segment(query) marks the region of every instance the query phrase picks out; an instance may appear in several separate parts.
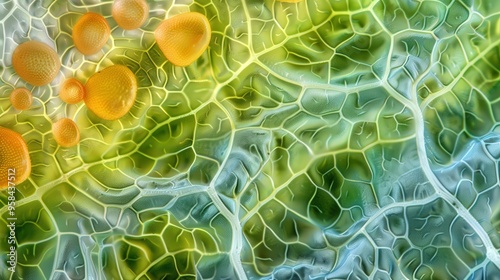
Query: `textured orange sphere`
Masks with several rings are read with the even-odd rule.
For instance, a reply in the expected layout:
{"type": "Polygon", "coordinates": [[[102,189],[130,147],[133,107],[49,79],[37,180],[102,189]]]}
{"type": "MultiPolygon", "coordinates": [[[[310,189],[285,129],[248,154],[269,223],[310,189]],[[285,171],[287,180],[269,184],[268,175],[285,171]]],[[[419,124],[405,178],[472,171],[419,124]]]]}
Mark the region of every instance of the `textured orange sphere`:
{"type": "Polygon", "coordinates": [[[113,120],[117,119],[125,115],[131,108],[134,104],[137,92],[137,79],[133,72],[125,66],[121,65],[113,65],[102,70],[96,73],[89,78],[85,86],[85,94],[84,99],[85,103],[89,109],[102,119],[113,120]]]}
{"type": "Polygon", "coordinates": [[[155,31],[155,38],[161,50],[167,59],[173,64],[179,66],[187,66],[199,58],[207,48],[211,37],[211,28],[208,20],[205,15],[194,12],[189,12],[183,14],[177,15],[162,22],[155,31]]]}
{"type": "Polygon", "coordinates": [[[98,14],[89,12],[85,14],[78,20],[73,29],[72,37],[76,47],[82,54],[87,55],[91,55],[97,53],[106,43],[110,36],[110,28],[107,22],[103,16],[98,14]]]}
{"type": "Polygon", "coordinates": [[[18,110],[27,110],[31,105],[33,101],[32,93],[27,89],[25,88],[17,88],[12,91],[12,92],[10,96],[10,101],[13,107],[18,110]]]}
{"type": "Polygon", "coordinates": [[[36,41],[28,41],[17,46],[13,53],[12,60],[13,68],[18,75],[27,82],[36,86],[42,86],[51,82],[56,76],[60,69],[61,65],[60,59],[54,49],[44,43],[36,41]]]}
{"type": "Polygon", "coordinates": [[[148,5],[145,0],[114,0],[112,7],[112,15],[115,20],[120,27],[127,30],[131,30],[136,29],[143,25],[146,20],[149,13],[149,9],[148,5]]]}
{"type": "Polygon", "coordinates": [[[65,102],[69,104],[75,104],[83,100],[85,92],[84,87],[81,82],[74,78],[69,78],[64,81],[59,92],[59,97],[65,102]]]}
{"type": "Polygon", "coordinates": [[[9,186],[9,182],[16,184],[20,184],[28,178],[31,172],[31,163],[27,146],[21,135],[7,128],[0,127],[0,190],[5,189],[9,186]]]}
{"type": "Polygon", "coordinates": [[[80,140],[80,135],[79,130],[76,124],[72,119],[64,118],[52,124],[52,130],[54,138],[59,145],[65,147],[70,147],[78,144],[80,140]]]}

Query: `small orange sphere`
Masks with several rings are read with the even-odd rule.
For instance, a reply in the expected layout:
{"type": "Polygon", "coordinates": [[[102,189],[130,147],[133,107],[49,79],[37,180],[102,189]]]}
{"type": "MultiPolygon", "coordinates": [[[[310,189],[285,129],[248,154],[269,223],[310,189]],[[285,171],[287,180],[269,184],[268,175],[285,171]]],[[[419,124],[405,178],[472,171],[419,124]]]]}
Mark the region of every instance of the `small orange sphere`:
{"type": "Polygon", "coordinates": [[[27,82],[36,86],[42,86],[51,82],[56,76],[60,69],[61,65],[60,59],[54,49],[44,43],[36,41],[28,41],[17,46],[13,53],[12,60],[13,68],[18,75],[27,82]]]}
{"type": "Polygon", "coordinates": [[[115,20],[120,27],[127,30],[131,30],[136,29],[142,26],[146,20],[149,13],[149,9],[148,5],[145,0],[114,0],[112,7],[112,15],[115,20]]]}
{"type": "Polygon", "coordinates": [[[80,140],[80,135],[79,130],[76,124],[72,119],[64,118],[52,124],[52,130],[54,138],[59,145],[65,147],[70,147],[78,144],[80,140]]]}
{"type": "Polygon", "coordinates": [[[102,119],[111,120],[115,120],[125,115],[131,108],[134,104],[137,92],[137,79],[133,72],[125,66],[121,65],[113,65],[102,70],[96,73],[89,78],[85,86],[85,94],[84,99],[85,103],[89,109],[102,119]]]}
{"type": "Polygon", "coordinates": [[[85,14],[78,20],[73,29],[72,36],[74,43],[76,47],[82,54],[87,55],[91,55],[97,53],[106,43],[110,36],[110,28],[107,22],[103,16],[98,14],[89,12],[85,14]]]}
{"type": "Polygon", "coordinates": [[[18,110],[27,110],[31,105],[33,101],[32,93],[27,89],[23,87],[24,88],[17,88],[13,90],[10,96],[10,101],[13,107],[18,110]]]}
{"type": "Polygon", "coordinates": [[[9,185],[20,184],[28,178],[31,172],[31,162],[27,145],[21,135],[7,128],[0,127],[0,190],[6,189],[9,185]]]}
{"type": "Polygon", "coordinates": [[[173,64],[179,66],[187,66],[199,58],[207,48],[211,37],[211,28],[208,20],[206,16],[202,14],[194,12],[185,13],[177,15],[162,22],[155,31],[154,36],[161,50],[167,59],[173,64]]]}
{"type": "Polygon", "coordinates": [[[64,81],[62,85],[59,93],[59,97],[65,102],[69,104],[75,104],[83,100],[85,92],[84,87],[81,82],[74,78],[69,78],[64,81]]]}

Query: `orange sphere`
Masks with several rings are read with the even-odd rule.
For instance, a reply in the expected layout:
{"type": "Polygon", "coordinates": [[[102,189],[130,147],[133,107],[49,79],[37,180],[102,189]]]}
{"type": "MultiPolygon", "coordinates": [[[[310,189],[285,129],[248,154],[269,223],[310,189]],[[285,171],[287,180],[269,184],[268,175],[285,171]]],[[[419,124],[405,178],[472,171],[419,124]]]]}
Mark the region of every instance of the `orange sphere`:
{"type": "Polygon", "coordinates": [[[59,97],[65,102],[69,104],[75,104],[83,100],[85,92],[84,87],[81,82],[74,78],[69,78],[64,81],[62,85],[59,93],[59,97]]]}
{"type": "Polygon", "coordinates": [[[52,130],[54,138],[59,145],[65,147],[70,147],[78,144],[80,140],[80,135],[79,130],[76,124],[72,119],[64,118],[52,124],[52,130]]]}
{"type": "Polygon", "coordinates": [[[187,66],[199,58],[207,48],[211,37],[211,28],[208,20],[205,15],[194,12],[189,12],[183,14],[177,15],[162,22],[155,31],[155,38],[161,50],[167,59],[173,64],[179,66],[187,66]]]}
{"type": "Polygon", "coordinates": [[[61,67],[61,62],[56,52],[51,47],[44,43],[36,41],[28,41],[17,46],[13,53],[12,60],[13,68],[18,75],[27,82],[36,86],[42,86],[48,84],[55,78],[61,67]]]}
{"type": "Polygon", "coordinates": [[[103,16],[98,14],[89,12],[85,14],[78,20],[73,29],[72,36],[74,43],[76,47],[82,54],[87,55],[91,55],[97,53],[106,43],[110,36],[110,28],[107,22],[103,16]]]}
{"type": "Polygon", "coordinates": [[[84,99],[85,103],[89,109],[102,119],[111,120],[115,120],[125,115],[131,108],[134,104],[137,92],[137,79],[133,72],[125,66],[121,65],[113,65],[102,70],[96,73],[89,78],[85,86],[85,94],[84,99]]]}
{"type": "Polygon", "coordinates": [[[0,127],[0,190],[6,189],[9,185],[20,184],[28,178],[31,172],[31,162],[27,145],[21,135],[7,128],[0,127]]]}
{"type": "Polygon", "coordinates": [[[143,25],[146,20],[149,13],[149,8],[145,0],[114,0],[112,7],[112,15],[115,20],[120,27],[127,30],[131,30],[136,29],[143,25]]]}
{"type": "Polygon", "coordinates": [[[13,107],[18,110],[27,110],[31,105],[33,101],[32,93],[27,89],[25,88],[17,88],[12,91],[12,92],[10,96],[10,101],[13,107]]]}

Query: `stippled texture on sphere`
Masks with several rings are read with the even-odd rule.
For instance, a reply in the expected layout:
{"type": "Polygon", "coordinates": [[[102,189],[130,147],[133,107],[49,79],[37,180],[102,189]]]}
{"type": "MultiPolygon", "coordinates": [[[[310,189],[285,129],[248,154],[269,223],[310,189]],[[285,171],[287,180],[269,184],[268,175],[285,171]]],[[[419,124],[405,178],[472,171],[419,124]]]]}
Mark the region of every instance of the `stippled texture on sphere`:
{"type": "Polygon", "coordinates": [[[10,96],[10,101],[13,107],[18,110],[27,110],[31,105],[33,101],[32,93],[26,88],[17,88],[12,91],[12,92],[10,96]]]}
{"type": "Polygon", "coordinates": [[[131,30],[136,29],[142,26],[146,20],[148,16],[149,12],[149,7],[145,0],[114,0],[112,7],[112,15],[115,20],[120,27],[127,30],[131,30]]]}
{"type": "Polygon", "coordinates": [[[87,55],[91,55],[97,53],[106,43],[110,36],[110,28],[107,22],[103,16],[95,13],[87,13],[82,16],[74,26],[72,35],[75,46],[82,54],[87,55]]]}
{"type": "Polygon", "coordinates": [[[61,87],[59,93],[59,97],[65,102],[69,104],[75,104],[83,100],[83,99],[85,92],[84,87],[81,82],[74,78],[69,78],[64,81],[64,82],[61,87]]]}
{"type": "Polygon", "coordinates": [[[161,50],[167,59],[173,64],[179,66],[186,66],[191,64],[201,56],[208,46],[211,36],[211,28],[208,20],[205,15],[194,12],[190,12],[175,16],[164,21],[159,25],[155,32],[155,38],[161,50]]]}
{"type": "Polygon", "coordinates": [[[80,140],[80,133],[78,128],[76,124],[73,120],[67,118],[63,118],[56,122],[52,126],[52,130],[54,138],[59,145],[65,147],[70,147],[78,144],[80,140]]]}
{"type": "Polygon", "coordinates": [[[28,148],[22,136],[16,132],[6,128],[0,127],[0,190],[8,187],[9,169],[15,169],[15,178],[14,183],[18,184],[27,179],[31,172],[31,163],[28,148]]]}
{"type": "Polygon", "coordinates": [[[56,52],[51,47],[44,43],[36,41],[29,41],[19,45],[13,52],[12,63],[15,71],[22,79],[31,84],[37,86],[42,86],[48,84],[55,78],[61,67],[61,62],[56,52]]]}
{"type": "Polygon", "coordinates": [[[85,95],[84,99],[85,103],[89,109],[102,119],[111,120],[117,119],[127,114],[130,109],[134,104],[137,92],[137,79],[133,72],[125,66],[121,65],[114,65],[101,70],[90,77],[85,86],[85,95]]]}

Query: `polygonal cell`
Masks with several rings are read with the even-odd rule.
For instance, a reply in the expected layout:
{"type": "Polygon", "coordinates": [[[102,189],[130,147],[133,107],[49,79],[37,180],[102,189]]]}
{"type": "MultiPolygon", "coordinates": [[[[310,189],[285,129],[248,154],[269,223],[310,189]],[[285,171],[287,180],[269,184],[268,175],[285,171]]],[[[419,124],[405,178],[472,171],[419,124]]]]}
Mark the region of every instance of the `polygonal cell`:
{"type": "Polygon", "coordinates": [[[78,237],[74,235],[64,235],[59,237],[58,251],[57,252],[55,262],[55,269],[65,273],[64,274],[72,279],[86,279],[85,261],[80,246],[80,242],[78,237]]]}
{"type": "Polygon", "coordinates": [[[368,276],[372,274],[376,267],[374,262],[375,248],[366,237],[360,235],[349,242],[348,246],[341,249],[338,254],[338,259],[332,271],[327,274],[326,278],[331,279],[349,279],[353,277],[352,279],[359,278],[359,279],[368,278],[368,276]]]}
{"type": "Polygon", "coordinates": [[[415,132],[415,120],[413,114],[409,108],[392,98],[389,98],[385,104],[378,118],[377,122],[377,126],[379,130],[379,135],[381,140],[395,140],[412,136],[415,132]]]}
{"type": "Polygon", "coordinates": [[[470,19],[471,7],[469,6],[470,4],[465,1],[461,2],[452,1],[450,7],[448,7],[446,15],[441,25],[433,32],[439,37],[447,37],[455,34],[466,21],[470,19]]]}

